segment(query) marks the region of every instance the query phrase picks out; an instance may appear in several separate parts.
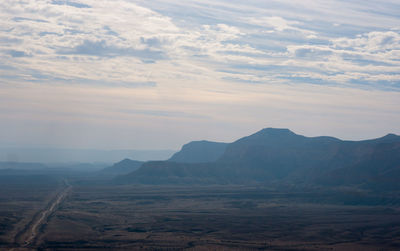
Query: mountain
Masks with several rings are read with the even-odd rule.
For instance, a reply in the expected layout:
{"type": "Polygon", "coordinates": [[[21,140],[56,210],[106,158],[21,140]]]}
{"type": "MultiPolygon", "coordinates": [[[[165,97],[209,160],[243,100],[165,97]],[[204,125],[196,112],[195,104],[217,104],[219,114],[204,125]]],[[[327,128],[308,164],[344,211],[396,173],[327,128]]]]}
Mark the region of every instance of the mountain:
{"type": "Polygon", "coordinates": [[[400,180],[400,137],[393,134],[390,134],[386,136],[375,140],[364,141],[357,144],[354,142],[349,142],[347,148],[350,154],[358,156],[357,162],[352,165],[346,165],[336,169],[323,176],[319,177],[318,181],[325,184],[334,185],[365,184],[363,185],[367,187],[380,188],[387,188],[400,189],[400,185],[398,181],[400,180]]]}
{"type": "Polygon", "coordinates": [[[267,128],[247,137],[238,140],[229,145],[219,162],[233,163],[248,169],[256,170],[258,180],[272,180],[281,179],[298,183],[304,183],[309,182],[321,184],[344,185],[352,185],[370,182],[372,178],[392,168],[400,168],[400,137],[392,134],[377,139],[360,141],[344,141],[331,137],[305,137],[294,133],[287,129],[279,129],[267,128]]]}
{"type": "Polygon", "coordinates": [[[228,144],[224,143],[205,141],[194,141],[184,145],[181,150],[173,155],[169,160],[169,161],[181,163],[196,163],[213,162],[219,159],[224,152],[228,144]]]}
{"type": "MultiPolygon", "coordinates": [[[[122,182],[149,183],[153,184],[164,183],[170,183],[177,184],[181,183],[250,184],[283,184],[333,186],[359,186],[363,187],[393,189],[400,186],[396,184],[400,177],[400,136],[389,134],[384,137],[376,139],[359,141],[345,141],[332,137],[306,137],[295,133],[287,129],[266,128],[256,133],[225,145],[225,152],[212,162],[192,163],[188,161],[177,162],[169,161],[148,162],[136,171],[117,179],[122,182]]],[[[187,148],[192,151],[183,151],[184,147],[181,152],[191,152],[191,156],[201,156],[196,154],[195,148],[187,148]]]]}
{"type": "Polygon", "coordinates": [[[298,135],[287,129],[282,129],[266,128],[252,135],[240,139],[228,145],[226,151],[218,161],[228,163],[233,163],[252,170],[256,173],[258,179],[271,179],[287,177],[300,169],[316,167],[330,163],[331,165],[341,141],[332,137],[307,137],[298,135]]]}
{"type": "Polygon", "coordinates": [[[107,167],[101,170],[100,171],[101,174],[114,175],[112,176],[119,175],[127,174],[129,173],[136,170],[141,167],[144,162],[140,161],[133,160],[129,159],[125,159],[109,167],[107,167]]]}

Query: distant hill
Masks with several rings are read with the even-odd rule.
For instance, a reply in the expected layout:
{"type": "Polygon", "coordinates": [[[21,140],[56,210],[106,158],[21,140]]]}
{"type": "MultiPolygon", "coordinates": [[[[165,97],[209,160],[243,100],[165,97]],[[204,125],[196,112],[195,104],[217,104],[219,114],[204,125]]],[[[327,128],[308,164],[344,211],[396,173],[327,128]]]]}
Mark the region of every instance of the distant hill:
{"type": "Polygon", "coordinates": [[[130,183],[153,184],[233,184],[246,184],[255,183],[254,181],[241,175],[241,169],[234,166],[216,162],[202,163],[181,163],[166,161],[152,161],[144,163],[138,170],[125,175],[118,176],[115,181],[118,183],[130,183]]]}
{"type": "Polygon", "coordinates": [[[101,170],[100,171],[101,174],[114,175],[120,175],[127,174],[131,172],[136,170],[141,167],[144,162],[140,161],[133,160],[129,159],[125,159],[109,167],[107,167],[101,170]]]}
{"type": "Polygon", "coordinates": [[[206,141],[194,141],[184,145],[181,150],[173,155],[168,161],[183,163],[198,163],[213,162],[219,159],[225,151],[227,143],[223,143],[206,141]]]}
{"type": "Polygon", "coordinates": [[[28,170],[35,170],[49,168],[45,165],[40,163],[19,162],[0,162],[0,169],[9,169],[28,170]]]}
{"type": "Polygon", "coordinates": [[[95,162],[100,163],[114,163],[124,158],[129,158],[141,161],[154,160],[166,160],[171,157],[175,151],[171,150],[112,150],[90,149],[76,149],[30,148],[11,148],[0,147],[0,161],[30,162],[63,164],[72,162],[75,163],[91,163],[95,162]]]}
{"type": "MultiPolygon", "coordinates": [[[[175,162],[169,161],[147,162],[139,169],[125,176],[117,178],[122,182],[149,183],[153,184],[162,183],[216,183],[223,184],[227,183],[244,184],[254,183],[263,184],[283,184],[335,186],[358,186],[387,189],[395,189],[400,178],[400,136],[392,134],[377,139],[360,141],[344,141],[331,137],[307,137],[298,135],[287,129],[266,128],[252,135],[245,137],[226,145],[223,154],[212,162],[194,163],[175,162]]],[[[188,156],[196,156],[194,148],[189,148],[193,154],[188,156]]]]}

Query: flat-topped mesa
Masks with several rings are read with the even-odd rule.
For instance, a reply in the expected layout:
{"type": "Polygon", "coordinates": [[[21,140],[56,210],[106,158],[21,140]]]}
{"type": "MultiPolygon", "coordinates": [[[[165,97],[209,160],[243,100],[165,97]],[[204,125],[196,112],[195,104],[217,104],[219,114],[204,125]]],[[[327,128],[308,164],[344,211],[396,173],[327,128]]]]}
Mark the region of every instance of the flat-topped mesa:
{"type": "Polygon", "coordinates": [[[299,135],[295,134],[295,133],[288,129],[274,128],[265,128],[251,135],[242,138],[230,144],[227,148],[227,150],[231,150],[237,146],[242,145],[264,145],[285,146],[288,144],[297,144],[297,142],[303,141],[306,137],[299,135]]]}
{"type": "Polygon", "coordinates": [[[256,133],[257,134],[262,134],[274,136],[291,135],[296,135],[295,133],[290,130],[286,128],[272,128],[268,127],[270,128],[265,128],[256,133]]]}
{"type": "Polygon", "coordinates": [[[208,141],[202,140],[204,141],[193,141],[189,143],[184,145],[181,150],[173,155],[168,161],[184,163],[200,163],[211,162],[215,161],[224,153],[227,143],[214,142],[208,141]]]}
{"type": "Polygon", "coordinates": [[[294,138],[305,137],[294,133],[294,132],[288,129],[282,128],[265,128],[253,134],[243,138],[241,139],[250,139],[257,138],[261,140],[276,139],[281,139],[279,140],[290,138],[294,138]]]}

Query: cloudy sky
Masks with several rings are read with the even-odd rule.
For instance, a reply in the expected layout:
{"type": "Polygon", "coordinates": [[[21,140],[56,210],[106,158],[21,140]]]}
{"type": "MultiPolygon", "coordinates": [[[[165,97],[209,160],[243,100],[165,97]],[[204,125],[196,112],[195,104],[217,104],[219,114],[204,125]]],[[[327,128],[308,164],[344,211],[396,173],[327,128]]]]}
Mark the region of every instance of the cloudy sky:
{"type": "Polygon", "coordinates": [[[265,127],[284,127],[308,136],[330,135],[345,139],[362,139],[382,136],[390,132],[400,134],[400,2],[396,0],[373,1],[365,0],[242,1],[234,0],[151,0],[1,0],[0,8],[0,146],[51,147],[112,149],[177,149],[187,141],[203,139],[229,142],[265,127]]]}

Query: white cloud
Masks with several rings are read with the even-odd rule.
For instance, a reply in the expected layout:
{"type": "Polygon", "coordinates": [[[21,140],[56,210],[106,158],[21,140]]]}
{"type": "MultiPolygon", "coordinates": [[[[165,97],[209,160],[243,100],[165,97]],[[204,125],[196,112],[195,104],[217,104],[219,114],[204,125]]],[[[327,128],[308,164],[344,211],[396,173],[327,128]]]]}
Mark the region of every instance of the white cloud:
{"type": "MultiPolygon", "coordinates": [[[[263,1],[251,0],[244,2],[222,0],[188,1],[166,0],[143,1],[135,0],[76,0],[72,2],[43,0],[2,0],[0,4],[0,71],[0,108],[9,113],[0,115],[1,122],[10,120],[29,121],[41,125],[40,118],[50,123],[68,124],[70,120],[76,127],[82,121],[100,126],[105,133],[114,122],[126,130],[124,123],[144,133],[148,124],[155,126],[151,130],[169,131],[161,128],[165,124],[173,132],[177,124],[182,123],[175,135],[188,128],[187,135],[200,132],[202,127],[211,133],[211,128],[230,128],[222,139],[235,138],[243,128],[273,126],[306,128],[306,118],[311,117],[326,127],[324,111],[340,118],[337,123],[350,123],[355,128],[363,123],[351,120],[356,117],[365,122],[369,121],[368,110],[375,109],[371,116],[389,125],[399,121],[394,115],[399,107],[400,73],[400,40],[398,11],[400,5],[395,1],[373,2],[345,1],[263,1]],[[342,93],[347,93],[345,105],[332,104],[342,98],[342,93]],[[353,103],[352,97],[360,95],[353,103]],[[79,110],[83,102],[86,108],[79,110]],[[348,113],[346,105],[352,107],[348,113]]],[[[218,136],[219,130],[212,135],[218,136]]]]}
{"type": "Polygon", "coordinates": [[[253,18],[249,18],[250,23],[259,25],[269,27],[276,31],[282,31],[290,29],[296,29],[296,27],[292,26],[300,23],[297,21],[288,21],[281,17],[274,16],[272,17],[267,17],[253,18]]]}
{"type": "Polygon", "coordinates": [[[333,39],[332,42],[334,47],[340,49],[351,50],[363,52],[374,53],[380,53],[395,50],[400,50],[400,32],[390,31],[382,32],[374,31],[365,34],[361,34],[354,38],[343,38],[333,39]]]}
{"type": "Polygon", "coordinates": [[[317,32],[305,29],[300,28],[298,27],[301,23],[298,21],[290,21],[278,16],[270,16],[272,17],[267,17],[249,18],[248,21],[249,23],[265,27],[271,29],[266,31],[267,33],[270,32],[275,32],[292,31],[296,31],[305,36],[305,37],[310,39],[317,38],[317,32]]]}
{"type": "MultiPolygon", "coordinates": [[[[282,76],[286,78],[302,75],[318,75],[321,80],[333,81],[343,84],[361,74],[368,74],[359,80],[378,81],[386,73],[398,70],[399,46],[399,32],[395,29],[384,31],[371,31],[351,38],[342,36],[330,38],[307,26],[315,16],[311,16],[300,21],[298,15],[291,19],[282,16],[260,15],[259,11],[251,17],[242,5],[245,14],[241,14],[239,9],[221,1],[215,11],[224,6],[231,7],[227,20],[220,20],[216,23],[204,24],[204,19],[197,19],[200,23],[178,22],[179,16],[168,16],[139,5],[134,2],[121,0],[115,1],[95,0],[77,1],[72,4],[53,4],[49,1],[23,1],[16,3],[10,0],[0,3],[1,12],[7,17],[0,22],[0,36],[4,42],[0,43],[0,52],[6,64],[15,68],[14,76],[31,75],[28,79],[39,80],[43,78],[82,79],[111,81],[146,82],[149,75],[157,81],[169,76],[171,81],[178,76],[185,78],[201,78],[205,75],[219,79],[237,78],[240,74],[222,74],[214,68],[238,71],[230,67],[237,65],[247,66],[242,68],[241,80],[258,81],[279,81],[282,76]],[[293,66],[286,68],[281,68],[279,72],[262,72],[250,69],[259,65],[293,66]],[[359,72],[352,77],[346,76],[351,71],[359,72]],[[186,65],[186,69],[181,69],[182,65],[186,65]],[[331,74],[322,74],[326,70],[331,74]],[[309,71],[306,74],[298,71],[309,71]]],[[[202,8],[204,13],[212,13],[213,9],[208,9],[197,3],[191,7],[202,8]]],[[[389,81],[398,81],[392,73],[389,81]]],[[[320,4],[313,3],[314,8],[322,8],[320,4]]],[[[255,10],[248,6],[250,13],[255,10]]],[[[306,11],[310,8],[302,6],[306,11]]],[[[180,8],[185,8],[184,2],[180,8]]]]}

